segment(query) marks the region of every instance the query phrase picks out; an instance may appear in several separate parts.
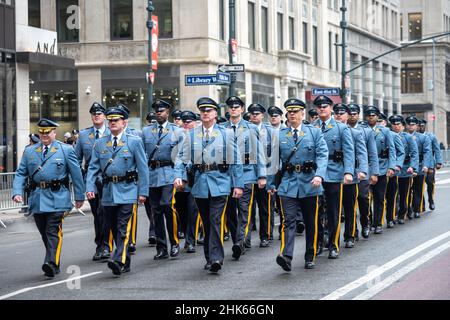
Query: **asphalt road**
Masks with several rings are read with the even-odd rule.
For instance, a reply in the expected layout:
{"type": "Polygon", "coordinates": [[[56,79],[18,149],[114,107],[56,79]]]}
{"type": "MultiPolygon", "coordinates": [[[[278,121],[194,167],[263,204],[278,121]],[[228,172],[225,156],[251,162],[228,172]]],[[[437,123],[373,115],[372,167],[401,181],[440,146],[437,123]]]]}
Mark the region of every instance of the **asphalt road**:
{"type": "Polygon", "coordinates": [[[61,272],[55,279],[49,280],[44,277],[41,270],[44,254],[44,248],[33,220],[17,222],[0,231],[0,299],[48,299],[52,300],[67,299],[152,299],[196,300],[211,299],[233,300],[238,299],[405,299],[450,299],[450,216],[449,212],[450,170],[444,168],[438,175],[438,184],[436,192],[436,211],[424,213],[421,219],[415,219],[393,229],[385,229],[382,235],[373,235],[367,240],[361,238],[354,249],[341,248],[341,254],[338,260],[328,260],[326,252],[317,258],[315,270],[304,270],[304,236],[297,237],[292,272],[286,273],[274,262],[281,243],[276,239],[269,248],[259,248],[258,232],[253,234],[253,246],[238,262],[231,259],[231,241],[225,242],[226,257],[223,268],[219,275],[213,275],[204,270],[203,248],[199,246],[195,254],[182,253],[178,258],[161,261],[152,260],[156,250],[147,246],[147,235],[148,221],[143,208],[140,208],[137,252],[132,258],[132,271],[115,279],[105,264],[91,261],[94,250],[92,216],[71,216],[65,220],[61,272]]]}

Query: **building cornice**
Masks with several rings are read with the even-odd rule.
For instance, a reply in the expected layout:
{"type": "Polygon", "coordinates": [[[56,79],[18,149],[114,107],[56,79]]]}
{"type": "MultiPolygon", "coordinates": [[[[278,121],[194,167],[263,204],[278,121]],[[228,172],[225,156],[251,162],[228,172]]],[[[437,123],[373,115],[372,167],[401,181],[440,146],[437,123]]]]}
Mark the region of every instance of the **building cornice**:
{"type": "Polygon", "coordinates": [[[397,47],[401,44],[386,39],[380,36],[360,28],[361,27],[356,26],[353,24],[349,23],[348,28],[350,30],[360,34],[370,39],[374,39],[377,41],[384,43],[384,44],[393,48],[397,47]]]}

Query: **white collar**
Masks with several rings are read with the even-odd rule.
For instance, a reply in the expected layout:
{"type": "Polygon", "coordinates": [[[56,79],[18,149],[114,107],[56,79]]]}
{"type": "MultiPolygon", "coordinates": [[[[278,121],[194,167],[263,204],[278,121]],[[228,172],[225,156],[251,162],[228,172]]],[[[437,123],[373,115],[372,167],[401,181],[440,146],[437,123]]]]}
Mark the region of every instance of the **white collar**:
{"type": "Polygon", "coordinates": [[[297,128],[291,127],[291,130],[293,133],[296,128],[297,130],[297,132],[301,132],[302,126],[302,124],[300,124],[297,128]]]}
{"type": "MultiPolygon", "coordinates": [[[[167,121],[163,123],[162,126],[164,130],[165,128],[166,130],[167,124],[168,126],[168,121],[167,121]]],[[[157,124],[157,128],[159,128],[159,127],[161,124],[160,125],[157,121],[156,126],[157,124]]]]}
{"type": "Polygon", "coordinates": [[[105,130],[106,132],[106,124],[104,123],[102,127],[98,129],[94,127],[96,126],[92,127],[94,128],[94,132],[96,132],[98,130],[101,137],[102,135],[103,137],[105,130]]]}
{"type": "MultiPolygon", "coordinates": [[[[328,126],[330,124],[332,117],[330,117],[326,122],[325,120],[325,125],[328,126]]],[[[323,122],[321,119],[320,120],[319,118],[320,122],[321,126],[323,122]]]]}
{"type": "MultiPolygon", "coordinates": [[[[117,135],[117,141],[120,141],[122,136],[124,132],[123,130],[121,133],[117,135]]],[[[111,141],[114,142],[114,136],[111,132],[111,141]]]]}

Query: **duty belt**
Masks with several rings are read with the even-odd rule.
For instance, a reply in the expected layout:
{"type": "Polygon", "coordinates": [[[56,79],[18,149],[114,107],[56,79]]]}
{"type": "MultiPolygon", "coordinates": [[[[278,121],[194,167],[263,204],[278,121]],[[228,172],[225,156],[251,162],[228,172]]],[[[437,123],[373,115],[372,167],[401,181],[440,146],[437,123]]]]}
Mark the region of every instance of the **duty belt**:
{"type": "Polygon", "coordinates": [[[151,169],[155,169],[163,167],[171,166],[172,168],[174,167],[174,163],[171,161],[166,161],[150,160],[149,163],[149,165],[151,169]]]}
{"type": "Polygon", "coordinates": [[[128,183],[132,183],[133,182],[138,181],[138,175],[136,171],[128,171],[125,176],[104,176],[103,179],[103,184],[106,184],[111,182],[113,183],[117,183],[125,181],[128,183]]]}
{"type": "Polygon", "coordinates": [[[54,191],[56,191],[60,190],[61,186],[66,186],[64,187],[69,188],[69,179],[67,176],[66,178],[59,180],[44,181],[38,182],[39,183],[33,181],[31,182],[29,187],[30,191],[34,191],[38,188],[42,189],[46,189],[50,188],[54,191]]]}
{"type": "Polygon", "coordinates": [[[285,170],[290,173],[310,173],[317,169],[317,164],[311,161],[312,162],[306,161],[308,162],[304,162],[303,165],[298,164],[294,164],[288,163],[290,164],[285,165],[285,170]]]}
{"type": "Polygon", "coordinates": [[[385,148],[387,149],[382,150],[380,154],[379,153],[379,158],[384,159],[388,159],[389,157],[389,148],[385,148]]]}
{"type": "Polygon", "coordinates": [[[230,165],[224,164],[219,164],[213,163],[215,164],[198,164],[193,166],[194,168],[194,170],[196,170],[202,173],[213,171],[219,171],[224,172],[228,170],[229,166],[230,165]]]}
{"type": "Polygon", "coordinates": [[[424,157],[423,153],[422,155],[419,155],[419,162],[423,162],[424,158],[424,157]]]}
{"type": "Polygon", "coordinates": [[[335,162],[343,162],[343,152],[341,151],[336,151],[331,155],[329,155],[329,160],[333,160],[335,162]]]}
{"type": "Polygon", "coordinates": [[[410,156],[411,155],[407,155],[406,157],[405,155],[404,164],[409,164],[411,159],[410,156]]]}

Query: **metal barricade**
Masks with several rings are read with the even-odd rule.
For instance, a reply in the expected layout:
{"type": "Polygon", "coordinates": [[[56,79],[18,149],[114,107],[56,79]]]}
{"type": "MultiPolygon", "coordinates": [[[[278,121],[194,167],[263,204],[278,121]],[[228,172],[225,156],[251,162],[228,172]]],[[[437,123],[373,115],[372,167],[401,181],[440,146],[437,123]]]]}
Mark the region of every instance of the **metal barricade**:
{"type": "Polygon", "coordinates": [[[446,166],[450,166],[450,150],[441,150],[441,152],[443,160],[443,165],[446,166]]]}
{"type": "Polygon", "coordinates": [[[19,209],[26,208],[27,206],[27,195],[25,194],[23,195],[24,201],[22,204],[16,203],[12,200],[12,195],[11,195],[15,173],[0,173],[0,211],[19,209]]]}

